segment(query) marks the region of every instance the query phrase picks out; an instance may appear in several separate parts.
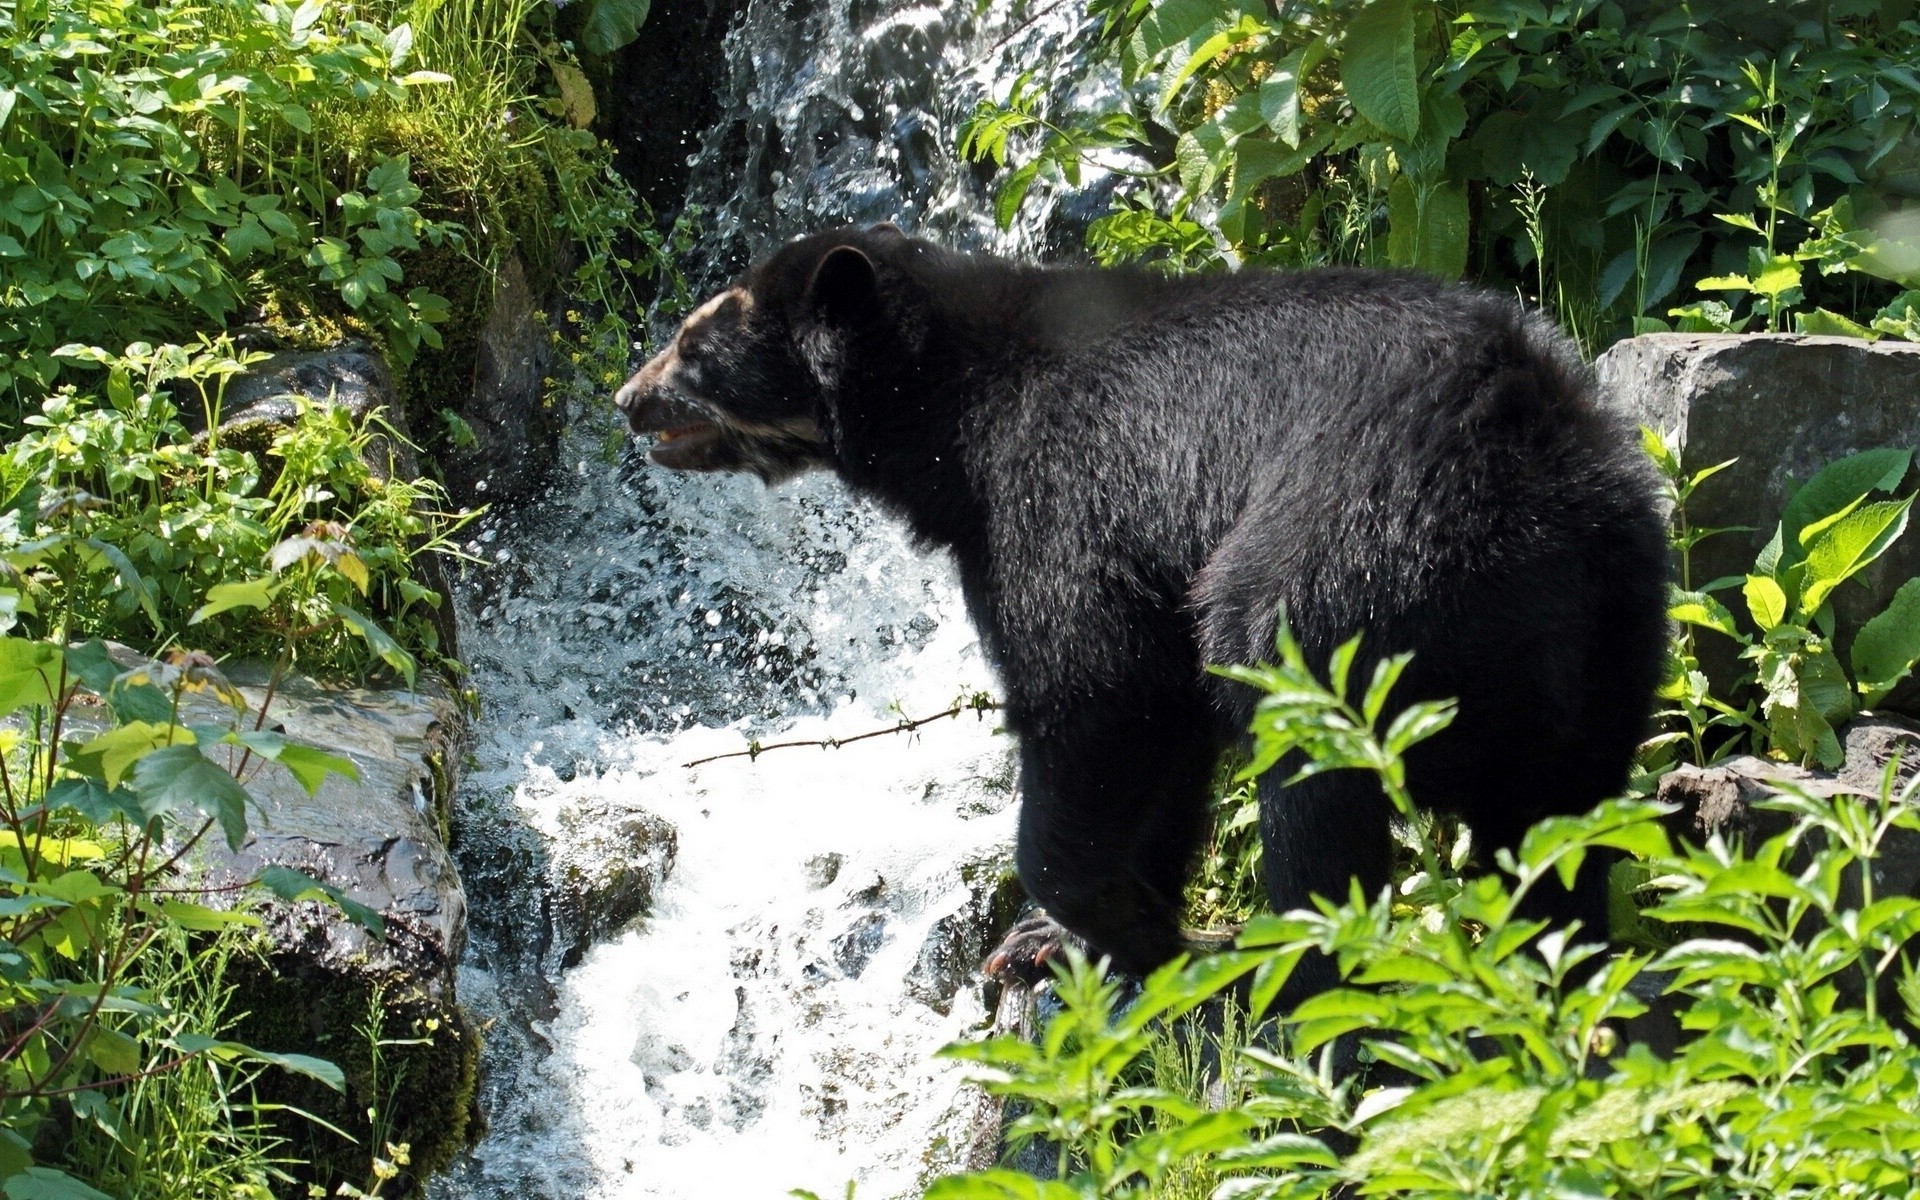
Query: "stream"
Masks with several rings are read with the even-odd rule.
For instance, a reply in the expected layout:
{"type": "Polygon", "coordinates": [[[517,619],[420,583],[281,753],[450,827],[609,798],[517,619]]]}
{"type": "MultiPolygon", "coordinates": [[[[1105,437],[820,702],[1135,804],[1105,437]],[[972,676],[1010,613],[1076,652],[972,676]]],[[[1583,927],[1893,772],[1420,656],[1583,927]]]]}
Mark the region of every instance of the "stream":
{"type": "MultiPolygon", "coordinates": [[[[459,995],[486,1032],[479,1100],[487,1134],[430,1189],[436,1200],[780,1197],[795,1189],[878,1200],[917,1195],[929,1180],[966,1163],[980,1124],[980,1099],[936,1049],[989,1023],[976,965],[1007,913],[1014,810],[1012,747],[989,711],[838,749],[799,747],[685,765],[763,742],[849,737],[995,690],[944,557],[911,547],[896,526],[822,474],[770,491],[754,479],[664,473],[631,448],[617,464],[600,452],[611,407],[579,417],[561,476],[541,502],[482,524],[467,549],[488,562],[457,589],[463,648],[484,707],[457,803],[454,842],[474,917],[459,995]]],[[[1085,71],[1084,0],[991,7],[878,0],[749,0],[727,34],[720,120],[697,140],[687,198],[702,214],[687,279],[703,295],[791,235],[841,223],[889,220],[952,245],[1032,258],[1078,243],[1080,214],[1105,204],[1098,170],[1074,193],[1044,195],[1008,230],[995,226],[990,189],[951,153],[959,126],[983,94],[1004,95],[1021,71],[1046,63],[1055,96],[1113,84],[1085,71]]]]}

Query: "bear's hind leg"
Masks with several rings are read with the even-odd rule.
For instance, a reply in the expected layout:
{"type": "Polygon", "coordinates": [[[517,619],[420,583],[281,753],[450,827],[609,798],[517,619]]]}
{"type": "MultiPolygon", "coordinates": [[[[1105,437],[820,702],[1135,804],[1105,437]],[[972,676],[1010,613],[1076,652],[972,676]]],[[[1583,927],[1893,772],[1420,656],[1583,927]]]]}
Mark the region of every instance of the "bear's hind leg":
{"type": "MultiPolygon", "coordinates": [[[[1298,765],[1285,760],[1260,778],[1261,832],[1266,883],[1271,907],[1277,913],[1311,907],[1314,895],[1344,904],[1355,879],[1370,902],[1390,881],[1392,865],[1391,808],[1375,777],[1361,770],[1328,771],[1291,784],[1282,783],[1298,765]]],[[[1289,1006],[1338,983],[1333,961],[1315,953],[1300,962],[1283,993],[1282,1003],[1289,1006]]]]}

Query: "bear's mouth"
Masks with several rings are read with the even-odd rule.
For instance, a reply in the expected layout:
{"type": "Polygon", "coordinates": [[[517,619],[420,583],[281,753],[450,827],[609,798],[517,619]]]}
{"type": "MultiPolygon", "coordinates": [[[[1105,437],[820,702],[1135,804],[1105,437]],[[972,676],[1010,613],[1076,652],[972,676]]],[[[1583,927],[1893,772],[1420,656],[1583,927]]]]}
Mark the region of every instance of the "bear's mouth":
{"type": "Polygon", "coordinates": [[[714,461],[714,453],[722,437],[722,428],[714,422],[697,422],[659,430],[656,443],[649,453],[649,458],[660,466],[680,470],[711,470],[722,465],[714,461]]]}

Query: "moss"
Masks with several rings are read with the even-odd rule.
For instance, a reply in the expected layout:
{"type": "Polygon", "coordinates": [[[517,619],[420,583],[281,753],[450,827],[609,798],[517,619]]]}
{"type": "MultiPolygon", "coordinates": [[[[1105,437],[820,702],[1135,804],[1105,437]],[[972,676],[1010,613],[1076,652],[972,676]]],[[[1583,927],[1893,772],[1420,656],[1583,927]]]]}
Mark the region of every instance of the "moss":
{"type": "Polygon", "coordinates": [[[232,1036],[261,1050],[314,1055],[338,1064],[346,1076],[345,1096],[305,1077],[270,1071],[257,1084],[257,1100],[286,1107],[272,1111],[276,1130],[286,1141],[287,1167],[296,1180],[280,1194],[305,1198],[309,1185],[318,1185],[331,1196],[342,1182],[366,1188],[371,1182],[375,1132],[368,1115],[371,1108],[387,1126],[383,1140],[409,1147],[409,1164],[382,1195],[401,1200],[419,1195],[426,1180],[468,1146],[478,1131],[475,1104],[480,1034],[462,1011],[403,978],[356,963],[337,969],[288,955],[272,953],[234,963],[235,1007],[246,1010],[232,1036]],[[377,1070],[367,1030],[376,995],[380,998],[381,1061],[377,1070]]]}

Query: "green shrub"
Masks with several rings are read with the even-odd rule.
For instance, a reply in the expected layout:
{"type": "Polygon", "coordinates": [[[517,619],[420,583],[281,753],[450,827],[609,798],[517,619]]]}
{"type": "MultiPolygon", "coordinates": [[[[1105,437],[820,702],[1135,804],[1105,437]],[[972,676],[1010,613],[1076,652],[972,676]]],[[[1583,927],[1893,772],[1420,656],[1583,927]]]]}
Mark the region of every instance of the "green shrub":
{"type": "Polygon", "coordinates": [[[1872,499],[1898,489],[1912,461],[1911,449],[1875,449],[1836,460],[1793,492],[1772,537],[1748,574],[1693,584],[1691,552],[1702,540],[1726,531],[1693,529],[1686,518],[1686,503],[1704,482],[1736,464],[1731,461],[1693,472],[1682,466],[1675,444],[1643,428],[1643,443],[1665,478],[1676,521],[1673,536],[1683,578],[1673,589],[1669,614],[1678,627],[1660,697],[1674,706],[1662,714],[1679,726],[1653,741],[1650,766],[1665,764],[1681,749],[1703,765],[1749,745],[1757,753],[1837,769],[1843,757],[1834,729],[1860,711],[1881,703],[1920,661],[1920,580],[1907,581],[1884,610],[1864,622],[1852,640],[1849,665],[1835,651],[1834,591],[1880,558],[1905,531],[1914,497],[1872,499]],[[1716,689],[1699,664],[1696,629],[1731,639],[1752,670],[1716,689]],[[1748,620],[1743,624],[1715,594],[1739,588],[1748,620]]]}
{"type": "Polygon", "coordinates": [[[1230,0],[1092,0],[1102,26],[1097,50],[1127,85],[1087,111],[1057,111],[1030,78],[980,108],[960,138],[963,153],[1012,165],[998,196],[1003,223],[1040,179],[1078,183],[1086,161],[1115,166],[1117,147],[1148,161],[1144,173],[1125,168],[1112,211],[1089,229],[1088,244],[1103,261],[1151,258],[1179,268],[1238,261],[1293,265],[1339,262],[1392,263],[1524,289],[1591,344],[1654,328],[1755,328],[1878,336],[1910,333],[1920,269],[1911,214],[1888,210],[1890,197],[1911,193],[1920,34],[1911,3],[1874,0],[1665,2],[1653,0],[1317,0],[1274,6],[1230,0]]]}
{"type": "MultiPolygon", "coordinates": [[[[351,761],[290,741],[266,727],[277,676],[254,708],[203,653],[175,650],[164,660],[123,670],[102,643],[0,637],[0,927],[0,1153],[0,1179],[8,1196],[100,1196],[72,1179],[61,1167],[87,1167],[104,1180],[148,1179],[139,1195],[204,1183],[230,1169],[245,1195],[269,1164],[243,1099],[251,1072],[266,1066],[299,1072],[340,1088],[340,1069],[314,1058],[257,1051],[220,1036],[229,1022],[215,952],[183,964],[188,938],[259,925],[243,907],[213,907],[181,872],[194,848],[214,829],[235,849],[248,834],[248,779],[263,769],[286,770],[311,793],[331,774],[358,775],[351,761]],[[171,1123],[178,1145],[140,1144],[171,1123]],[[40,1137],[57,1118],[67,1123],[66,1136],[40,1137]],[[192,694],[208,695],[216,705],[187,707],[192,694]],[[160,1112],[153,1105],[167,1096],[180,1105],[160,1112]]],[[[249,885],[291,900],[328,900],[377,932],[381,917],[295,870],[269,866],[249,885]]],[[[83,558],[52,556],[71,570],[86,570],[83,558]]]]}
{"type": "MultiPolygon", "coordinates": [[[[947,1055],[981,1065],[986,1088],[1025,1106],[1009,1137],[1054,1143],[1059,1178],[1043,1182],[1003,1168],[937,1181],[928,1200],[1069,1200],[1210,1195],[1221,1200],[1339,1195],[1566,1197],[1908,1196],[1920,1171],[1920,1058],[1910,1034],[1920,1015],[1920,983],[1909,942],[1920,933],[1920,898],[1876,895],[1871,868],[1892,833],[1920,836],[1920,776],[1903,783],[1890,763],[1878,795],[1818,798],[1788,790],[1769,805],[1793,814],[1792,829],[1757,846],[1673,847],[1661,823],[1664,806],[1631,799],[1537,825],[1491,874],[1462,879],[1429,855],[1416,906],[1389,891],[1254,920],[1234,951],[1162,968],[1124,1005],[1100,968],[1075,957],[1056,981],[1062,1008],[1034,1045],[1010,1036],[948,1048],[947,1055]],[[1682,935],[1665,951],[1613,954],[1517,913],[1522,897],[1553,875],[1568,883],[1587,855],[1605,847],[1641,857],[1654,902],[1645,912],[1682,935]],[[1218,1068],[1185,1096],[1155,1083],[1151,1060],[1172,1040],[1209,1037],[1188,1014],[1239,984],[1257,1019],[1306,953],[1329,955],[1344,983],[1275,1016],[1244,1043],[1228,1030],[1218,1068]],[[1663,992],[1686,1037],[1668,1059],[1630,1042],[1625,1022],[1646,1012],[1650,993],[1663,992]],[[1356,1044],[1367,1074],[1335,1070],[1336,1044],[1356,1044]]],[[[1344,697],[1351,642],[1330,663],[1331,689],[1307,673],[1283,628],[1276,666],[1234,674],[1266,690],[1254,728],[1259,762],[1303,750],[1312,770],[1371,769],[1394,796],[1402,748],[1443,720],[1444,709],[1417,706],[1384,731],[1374,725],[1394,669],[1390,661],[1357,704],[1344,697]]]]}
{"type": "Polygon", "coordinates": [[[414,650],[434,654],[440,646],[433,615],[444,599],[420,580],[420,556],[440,552],[463,518],[443,513],[439,486],[393,471],[397,436],[374,416],[363,422],[332,405],[300,401],[297,421],[252,450],[223,443],[218,433],[222,388],[250,359],[223,340],[193,346],[134,347],[120,358],[77,346],[61,352],[104,372],[104,395],[84,395],[66,385],[47,398],[0,460],[0,560],[10,565],[0,584],[0,633],[18,623],[37,637],[110,636],[138,645],[162,645],[196,623],[199,645],[223,654],[271,658],[286,652],[308,670],[363,673],[380,662],[412,678],[414,650]],[[236,585],[272,591],[274,605],[200,607],[204,598],[236,585]],[[194,437],[181,422],[177,397],[192,397],[213,437],[194,437]],[[385,472],[368,466],[378,451],[387,459],[385,472]]]}

